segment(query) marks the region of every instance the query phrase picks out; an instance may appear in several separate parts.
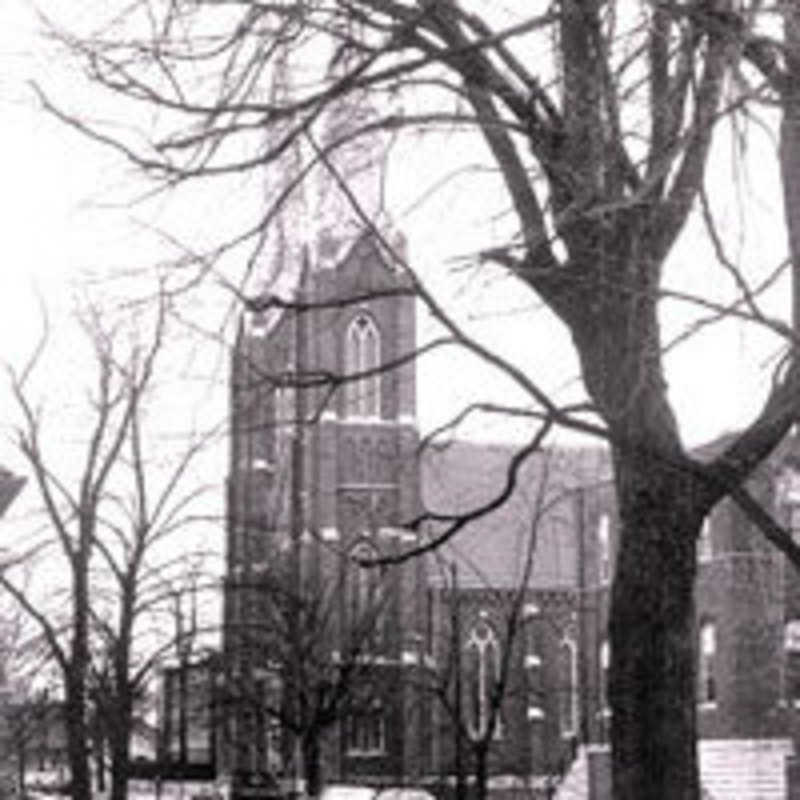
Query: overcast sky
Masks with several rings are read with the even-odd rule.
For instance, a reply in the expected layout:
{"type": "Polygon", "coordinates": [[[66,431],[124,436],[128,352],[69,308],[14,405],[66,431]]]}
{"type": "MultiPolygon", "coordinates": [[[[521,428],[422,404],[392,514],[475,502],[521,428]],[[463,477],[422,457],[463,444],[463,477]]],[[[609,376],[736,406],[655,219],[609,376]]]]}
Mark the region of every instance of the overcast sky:
{"type": "MultiPolygon", "coordinates": [[[[53,60],[44,42],[36,38],[31,12],[22,0],[5,0],[0,8],[0,170],[0,208],[4,230],[0,330],[4,359],[19,364],[32,347],[40,327],[37,291],[41,294],[60,333],[58,347],[67,349],[75,330],[67,320],[83,277],[143,265],[175,253],[164,239],[143,225],[190,230],[185,206],[171,207],[169,198],[154,206],[102,209],[109,199],[135,195],[125,166],[42,112],[28,83],[35,78],[63,103],[94,112],[94,94],[61,62],[53,60]]],[[[473,184],[454,183],[433,201],[402,215],[419,193],[422,175],[393,167],[392,178],[399,226],[408,233],[411,259],[484,339],[542,378],[540,382],[564,399],[578,395],[575,362],[566,333],[514,285],[496,273],[472,273],[456,257],[477,247],[488,223],[473,184]]],[[[707,332],[669,357],[671,391],[686,439],[696,444],[748,420],[769,384],[769,360],[777,345],[738,324],[729,324],[707,332]]],[[[450,355],[420,364],[419,417],[424,429],[441,422],[468,397],[481,398],[486,386],[494,387],[495,398],[504,396],[503,384],[469,361],[450,355]]],[[[782,248],[782,226],[773,224],[778,212],[769,139],[763,138],[750,175],[738,175],[741,193],[748,198],[748,230],[733,242],[744,258],[778,261],[782,248]]],[[[668,276],[677,286],[708,290],[708,280],[725,295],[725,280],[719,272],[711,279],[698,263],[712,256],[697,234],[686,238],[672,259],[668,276]]],[[[738,225],[742,211],[730,186],[729,155],[723,147],[710,169],[730,198],[729,222],[738,225]]],[[[207,232],[220,204],[218,197],[195,195],[191,215],[207,232]]],[[[664,327],[671,336],[685,320],[684,306],[675,305],[664,327]]],[[[442,160],[436,142],[415,146],[420,153],[428,146],[428,162],[442,160]]],[[[209,301],[203,312],[212,315],[227,306],[228,298],[221,295],[219,302],[209,301]]],[[[769,308],[783,314],[785,300],[776,294],[769,308]]],[[[69,363],[70,381],[79,382],[80,364],[69,363]]],[[[450,143],[448,154],[455,161],[463,142],[450,143]]],[[[485,436],[504,435],[494,428],[474,431],[485,436]]],[[[201,370],[202,359],[193,365],[195,379],[201,370]]],[[[423,315],[421,332],[430,335],[423,315]]],[[[210,377],[222,386],[219,374],[210,377]]],[[[224,391],[219,411],[224,414],[224,391]]]]}
{"type": "MultiPolygon", "coordinates": [[[[79,78],[37,35],[28,4],[22,0],[1,0],[0,7],[0,213],[3,235],[0,280],[0,358],[19,368],[31,354],[42,329],[41,302],[47,309],[52,332],[47,358],[32,387],[48,411],[48,441],[68,480],[77,480],[68,455],[86,436],[79,416],[90,363],[72,315],[77,301],[151,288],[153,265],[175,256],[186,243],[208,242],[261,206],[257,181],[243,181],[224,194],[195,190],[189,197],[163,198],[151,204],[124,204],[142,192],[126,165],[42,112],[29,83],[36,79],[63,105],[91,116],[105,107],[79,78]]],[[[391,202],[397,226],[408,235],[410,262],[469,330],[525,369],[561,401],[581,397],[577,366],[568,335],[534,299],[497,270],[471,268],[468,256],[501,230],[502,222],[487,219],[487,187],[473,174],[451,182],[426,203],[416,202],[440,177],[429,166],[435,164],[444,172],[473,159],[475,142],[454,136],[447,144],[428,139],[399,149],[390,171],[391,202]]],[[[667,362],[671,393],[686,441],[695,445],[749,421],[768,389],[779,343],[750,326],[732,322],[708,328],[669,354],[667,362]]],[[[783,258],[784,238],[775,173],[774,143],[768,131],[753,130],[748,164],[734,173],[730,169],[732,140],[723,134],[709,168],[709,184],[723,217],[730,253],[761,275],[783,258]]],[[[226,419],[227,356],[208,335],[192,338],[184,325],[179,348],[169,355],[174,369],[159,386],[159,421],[162,428],[208,427],[226,419]]],[[[470,400],[513,400],[508,383],[472,359],[452,352],[422,360],[418,368],[418,418],[423,431],[440,424],[470,400]]],[[[706,270],[714,255],[696,223],[669,260],[667,285],[724,300],[731,295],[731,282],[721,270],[706,270]]],[[[208,333],[217,329],[232,299],[213,283],[183,311],[208,333]]],[[[197,471],[197,479],[217,485],[207,496],[207,513],[221,515],[227,450],[222,439],[197,471]]],[[[24,472],[24,464],[9,439],[16,413],[0,371],[0,463],[24,472]]],[[[670,341],[692,318],[686,303],[664,303],[664,341],[670,341]]],[[[24,499],[5,520],[4,535],[38,501],[30,483],[24,499]]],[[[514,436],[518,431],[484,423],[473,426],[467,433],[484,439],[514,436]]],[[[766,300],[766,311],[786,317],[789,297],[784,283],[766,300]]],[[[424,313],[420,313],[420,338],[436,334],[424,313]]],[[[218,525],[210,536],[220,545],[218,525]]]]}

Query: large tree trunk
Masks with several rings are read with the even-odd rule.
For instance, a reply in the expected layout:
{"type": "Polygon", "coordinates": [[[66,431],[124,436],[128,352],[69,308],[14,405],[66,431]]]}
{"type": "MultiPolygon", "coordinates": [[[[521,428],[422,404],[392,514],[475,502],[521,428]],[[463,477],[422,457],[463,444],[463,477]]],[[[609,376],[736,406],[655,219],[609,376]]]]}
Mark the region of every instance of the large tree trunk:
{"type": "Polygon", "coordinates": [[[609,622],[611,661],[609,697],[612,715],[611,726],[613,795],[616,800],[694,800],[700,797],[696,750],[695,659],[695,542],[704,517],[715,497],[701,482],[683,448],[668,397],[662,367],[656,296],[648,284],[657,268],[641,257],[647,227],[631,228],[629,244],[614,251],[620,263],[629,263],[630,284],[639,290],[605,294],[592,317],[574,320],[573,334],[581,357],[583,377],[611,433],[616,495],[620,523],[609,622]]]}
{"type": "Polygon", "coordinates": [[[615,476],[620,517],[620,534],[610,616],[611,667],[609,696],[612,712],[611,733],[614,800],[696,800],[700,797],[696,750],[695,645],[695,539],[702,523],[700,489],[686,473],[640,453],[615,451],[615,476]]]}
{"type": "Polygon", "coordinates": [[[87,696],[86,677],[89,661],[88,636],[88,618],[89,608],[87,543],[91,529],[91,522],[81,521],[81,545],[73,564],[72,635],[71,659],[65,674],[66,696],[64,709],[68,756],[71,775],[71,795],[74,800],[91,800],[92,790],[89,763],[89,731],[87,721],[87,696]]]}
{"type": "Polygon", "coordinates": [[[18,738],[16,745],[17,758],[16,760],[17,772],[17,784],[20,794],[23,798],[27,796],[26,783],[27,761],[27,731],[17,730],[18,738]]]}
{"type": "Polygon", "coordinates": [[[66,696],[64,711],[67,745],[67,752],[70,771],[72,800],[88,800],[92,797],[89,764],[88,730],[85,719],[85,711],[86,707],[84,687],[82,677],[68,676],[66,696]]]}
{"type": "Polygon", "coordinates": [[[95,784],[98,792],[103,793],[106,789],[106,774],[105,751],[105,742],[102,734],[98,733],[95,738],[93,746],[94,750],[95,776],[95,784]]]}
{"type": "MultiPolygon", "coordinates": [[[[120,613],[119,636],[114,657],[114,673],[113,677],[114,693],[106,718],[109,722],[107,733],[111,758],[111,800],[125,800],[127,796],[127,786],[129,771],[130,746],[133,723],[133,695],[129,680],[130,658],[136,578],[137,573],[134,569],[130,575],[130,579],[124,587],[122,605],[120,613]]],[[[183,696],[181,698],[181,714],[184,715],[188,700],[185,693],[189,665],[185,663],[181,667],[181,684],[183,696]]],[[[181,759],[186,762],[185,721],[182,715],[181,724],[181,759]]]]}
{"type": "Polygon", "coordinates": [[[121,681],[127,680],[127,674],[117,681],[117,691],[111,699],[110,707],[106,708],[106,733],[111,761],[110,800],[124,800],[127,796],[127,786],[129,770],[130,744],[133,716],[133,702],[130,693],[121,681]]]}
{"type": "Polygon", "coordinates": [[[302,750],[303,772],[306,784],[306,796],[313,798],[318,797],[322,788],[322,775],[319,731],[310,731],[302,737],[301,746],[302,750]]]}
{"type": "Polygon", "coordinates": [[[127,796],[128,766],[129,762],[129,739],[130,719],[126,721],[118,717],[113,720],[109,737],[111,757],[111,800],[124,800],[127,796]]]}

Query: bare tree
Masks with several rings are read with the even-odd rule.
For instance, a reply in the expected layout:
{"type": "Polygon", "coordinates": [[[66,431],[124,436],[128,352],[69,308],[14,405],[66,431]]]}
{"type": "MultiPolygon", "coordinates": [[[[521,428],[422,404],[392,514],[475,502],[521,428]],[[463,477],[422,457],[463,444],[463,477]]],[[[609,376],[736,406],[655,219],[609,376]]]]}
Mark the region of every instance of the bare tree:
{"type": "Polygon", "coordinates": [[[119,330],[108,333],[94,308],[84,326],[90,341],[97,379],[88,403],[88,436],[74,480],[69,466],[60,466],[53,448],[47,417],[33,402],[28,384],[35,359],[21,376],[12,375],[13,389],[22,418],[17,441],[35,480],[43,508],[44,523],[41,535],[25,543],[14,557],[24,565],[41,556],[58,560],[63,567],[63,586],[59,581],[40,597],[35,588],[23,586],[13,568],[0,573],[0,583],[38,630],[46,652],[61,674],[64,694],[64,712],[73,798],[83,800],[92,796],[89,762],[91,715],[101,722],[111,755],[111,797],[120,800],[126,796],[130,739],[136,701],[158,660],[173,645],[171,632],[165,636],[160,624],[176,591],[189,587],[184,567],[194,547],[176,552],[168,537],[190,530],[192,523],[203,523],[196,504],[208,487],[188,484],[189,470],[209,436],[195,436],[179,455],[156,468],[149,452],[155,443],[145,433],[157,358],[164,345],[167,299],[162,297],[155,314],[152,337],[146,347],[135,343],[121,353],[119,330]],[[53,599],[62,605],[53,611],[53,599]]]}
{"type": "Polygon", "coordinates": [[[43,667],[43,656],[38,638],[30,635],[25,614],[13,605],[2,608],[2,658],[0,664],[3,686],[1,701],[4,729],[1,747],[4,766],[2,773],[2,791],[12,795],[14,790],[24,795],[26,791],[26,773],[35,743],[41,742],[43,729],[48,723],[48,707],[47,692],[34,681],[43,667]]]}
{"type": "Polygon", "coordinates": [[[347,736],[349,727],[368,714],[380,697],[380,670],[375,657],[388,652],[392,645],[387,622],[388,594],[380,589],[390,577],[358,564],[349,554],[327,554],[327,568],[318,569],[319,553],[312,553],[313,543],[306,543],[290,551],[279,551],[247,573],[238,574],[228,581],[229,603],[250,609],[248,614],[228,622],[227,631],[229,653],[221,713],[231,723],[249,726],[250,736],[243,736],[240,728],[230,766],[233,772],[261,772],[290,781],[303,779],[308,796],[319,796],[324,775],[324,750],[334,748],[330,735],[347,736]]]}
{"type": "MultiPolygon", "coordinates": [[[[437,700],[445,714],[445,726],[452,735],[452,763],[456,784],[456,797],[466,798],[469,772],[473,777],[474,796],[481,800],[488,796],[493,754],[505,765],[519,757],[518,751],[508,749],[508,732],[517,733],[520,708],[527,718],[529,707],[541,709],[546,696],[555,701],[550,707],[548,725],[568,723],[577,735],[578,708],[576,686],[568,681],[560,686],[561,674],[551,684],[527,674],[526,659],[535,641],[540,648],[549,640],[556,641],[570,623],[575,599],[566,591],[557,611],[539,609],[533,570],[547,547],[539,548],[540,532],[548,529],[551,541],[569,528],[574,493],[558,485],[551,473],[552,452],[542,452],[525,488],[536,493],[516,508],[524,515],[516,519],[515,553],[506,556],[515,560],[515,582],[499,587],[478,563],[474,563],[456,548],[439,554],[442,586],[439,590],[441,609],[437,634],[431,645],[434,654],[433,667],[423,688],[437,700]],[[446,561],[449,555],[466,562],[473,574],[466,587],[460,583],[458,561],[446,561]],[[548,627],[534,636],[533,627],[548,627]],[[559,719],[566,708],[569,720],[559,719]]],[[[548,769],[547,780],[559,781],[558,766],[572,762],[571,744],[561,752],[543,752],[535,755],[548,769]]],[[[541,738],[552,738],[555,729],[541,738]]],[[[523,768],[525,779],[531,775],[523,768]]]]}
{"type": "MultiPolygon", "coordinates": [[[[721,257],[722,275],[734,285],[734,303],[686,295],[716,318],[732,315],[752,320],[784,338],[789,350],[759,415],[709,463],[699,463],[686,451],[667,391],[659,313],[665,263],[698,200],[704,199],[704,172],[717,123],[730,108],[747,107],[762,91],[744,81],[743,56],[758,69],[781,106],[780,151],[789,260],[797,271],[800,209],[793,174],[797,162],[798,13],[791,3],[781,7],[786,32],[780,42],[769,40],[761,15],[772,11],[759,2],[645,2],[630,4],[564,0],[535,11],[473,6],[451,0],[433,3],[356,0],[345,3],[139,3],[95,37],[63,38],[84,63],[91,81],[112,93],[166,113],[148,146],[47,105],[73,126],[117,149],[162,186],[245,172],[283,160],[297,142],[347,190],[333,160],[336,151],[378,129],[427,129],[449,125],[475,129],[502,181],[517,229],[507,241],[486,246],[477,261],[502,265],[525,292],[541,299],[571,334],[595,419],[555,403],[535,379],[467,337],[415,277],[411,284],[453,339],[506,372],[548,422],[604,437],[611,444],[621,527],[610,623],[613,772],[615,798],[697,798],[694,623],[695,545],[703,518],[717,501],[730,494],[769,538],[798,565],[800,557],[790,538],[743,486],[748,476],[779,442],[796,416],[797,370],[791,326],[768,317],[759,306],[758,288],[770,280],[747,284],[745,272],[721,257]],[[341,137],[319,138],[319,122],[327,107],[360,101],[370,91],[380,101],[388,95],[412,98],[409,109],[363,117],[341,137]],[[304,61],[303,80],[277,98],[260,90],[287,50],[304,61]],[[316,72],[308,53],[331,54],[316,72]]],[[[302,161],[275,204],[285,201],[314,165],[302,161]]],[[[248,233],[261,241],[274,207],[248,233]]],[[[391,253],[400,270],[409,269],[401,257],[391,253]]]]}

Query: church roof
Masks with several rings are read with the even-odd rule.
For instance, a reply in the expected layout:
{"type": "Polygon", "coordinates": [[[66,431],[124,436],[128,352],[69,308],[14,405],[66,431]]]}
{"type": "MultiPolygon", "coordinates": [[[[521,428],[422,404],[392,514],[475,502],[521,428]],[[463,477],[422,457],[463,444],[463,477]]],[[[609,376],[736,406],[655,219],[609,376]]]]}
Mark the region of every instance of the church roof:
{"type": "MultiPolygon", "coordinates": [[[[455,537],[437,551],[428,572],[431,583],[443,582],[447,565],[457,563],[459,585],[465,588],[514,588],[524,579],[531,536],[537,537],[528,584],[533,588],[569,588],[577,585],[577,564],[579,517],[576,489],[607,482],[611,476],[607,451],[597,448],[557,448],[531,455],[521,466],[514,491],[502,506],[469,522],[455,537]]],[[[425,508],[431,512],[454,513],[477,508],[495,498],[506,484],[510,461],[518,449],[512,445],[490,445],[466,442],[454,442],[443,449],[429,449],[423,456],[421,466],[422,495],[425,508]]]]}
{"type": "Polygon", "coordinates": [[[5,468],[0,465],[0,515],[1,517],[17,496],[22,489],[27,480],[23,477],[17,476],[5,468]]]}

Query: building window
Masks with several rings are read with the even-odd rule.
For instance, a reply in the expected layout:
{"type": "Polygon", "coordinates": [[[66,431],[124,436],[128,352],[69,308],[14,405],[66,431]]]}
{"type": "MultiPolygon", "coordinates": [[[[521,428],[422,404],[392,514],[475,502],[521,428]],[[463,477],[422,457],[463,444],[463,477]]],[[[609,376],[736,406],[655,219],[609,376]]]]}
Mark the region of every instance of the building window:
{"type": "Polygon", "coordinates": [[[385,602],[381,568],[376,566],[362,566],[360,562],[371,561],[377,558],[378,554],[375,548],[368,543],[362,541],[355,546],[351,552],[352,565],[349,576],[349,603],[350,633],[354,640],[354,646],[358,649],[368,649],[379,646],[383,637],[385,602]]]}
{"type": "Polygon", "coordinates": [[[604,640],[600,645],[599,654],[599,709],[602,714],[606,714],[610,706],[608,693],[610,664],[610,646],[608,640],[604,640]]]}
{"type": "Polygon", "coordinates": [[[502,739],[502,721],[498,708],[492,706],[500,701],[496,694],[496,690],[500,677],[501,661],[500,646],[495,632],[487,622],[481,620],[471,629],[466,642],[466,679],[464,683],[467,691],[467,727],[472,737],[477,740],[486,736],[490,723],[494,717],[493,739],[502,739]]]}
{"type": "Polygon", "coordinates": [[[611,579],[611,553],[610,530],[610,517],[605,513],[600,516],[597,531],[598,569],[599,582],[602,584],[608,584],[611,579]]]}
{"type": "Polygon", "coordinates": [[[800,620],[795,619],[786,623],[784,633],[784,647],[786,655],[785,677],[785,688],[786,699],[796,705],[800,705],[800,620]]]}
{"type": "Polygon", "coordinates": [[[383,705],[379,699],[375,699],[366,709],[350,714],[347,719],[347,749],[349,755],[382,755],[385,751],[385,717],[383,705]]]}
{"type": "MultiPolygon", "coordinates": [[[[347,376],[361,374],[377,369],[380,365],[380,336],[374,321],[365,314],[358,314],[347,328],[345,343],[345,368],[347,376]]],[[[358,379],[350,380],[345,384],[345,417],[376,418],[380,416],[380,373],[375,373],[358,379]]]]}
{"type": "Polygon", "coordinates": [[[703,521],[700,531],[697,546],[697,560],[700,562],[707,562],[711,560],[713,556],[713,550],[712,529],[710,517],[707,516],[703,521]]]}
{"type": "Polygon", "coordinates": [[[714,623],[706,621],[700,627],[699,645],[698,698],[701,705],[712,705],[717,703],[716,658],[716,629],[714,623]]]}
{"type": "Polygon", "coordinates": [[[575,641],[569,638],[564,638],[559,647],[558,669],[559,679],[559,723],[560,731],[563,737],[570,737],[577,734],[577,655],[575,641]]]}

